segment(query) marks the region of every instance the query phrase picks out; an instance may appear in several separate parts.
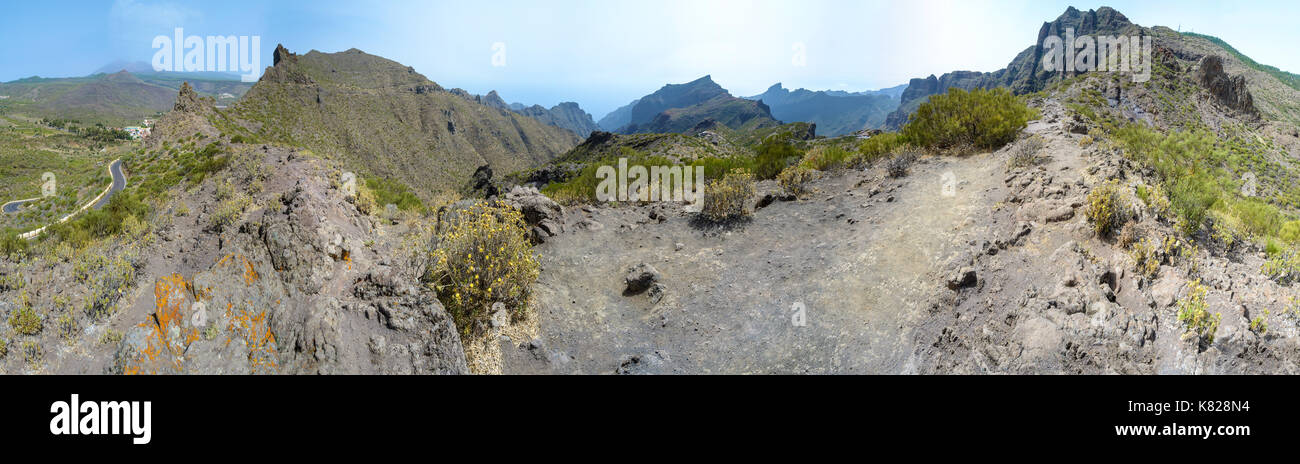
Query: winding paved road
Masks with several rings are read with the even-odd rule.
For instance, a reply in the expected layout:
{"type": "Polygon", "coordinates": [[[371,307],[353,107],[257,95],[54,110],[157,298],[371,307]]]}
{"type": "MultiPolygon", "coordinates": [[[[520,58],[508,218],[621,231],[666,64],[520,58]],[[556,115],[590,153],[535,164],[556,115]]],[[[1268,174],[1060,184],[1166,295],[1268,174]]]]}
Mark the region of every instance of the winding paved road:
{"type": "Polygon", "coordinates": [[[8,202],[3,205],[3,213],[10,214],[19,212],[21,206],[27,203],[41,199],[39,198],[30,198],[32,199],[19,200],[8,202]]]}
{"type": "Polygon", "coordinates": [[[109,165],[109,170],[112,177],[112,184],[110,190],[92,207],[97,210],[106,205],[113,195],[122,190],[126,185],[126,180],[121,170],[121,165],[120,160],[115,160],[109,165]]]}
{"type": "MultiPolygon", "coordinates": [[[[110,190],[96,201],[93,206],[94,209],[99,209],[106,205],[113,195],[124,188],[126,185],[126,180],[120,166],[120,160],[115,160],[110,165],[109,169],[112,179],[112,184],[110,190]]],[[[22,205],[42,199],[41,197],[13,201],[2,204],[3,213],[10,214],[16,213],[21,210],[22,205]]]]}
{"type": "MultiPolygon", "coordinates": [[[[114,160],[109,167],[109,171],[112,178],[112,182],[109,188],[88,203],[54,223],[55,224],[66,222],[83,211],[90,208],[99,209],[108,203],[112,196],[123,189],[126,185],[126,179],[121,170],[120,160],[114,160]]],[[[16,212],[22,204],[40,199],[39,198],[24,200],[20,200],[4,204],[2,209],[6,213],[16,212]]],[[[37,237],[46,229],[47,226],[19,235],[22,239],[31,239],[37,237]]]]}

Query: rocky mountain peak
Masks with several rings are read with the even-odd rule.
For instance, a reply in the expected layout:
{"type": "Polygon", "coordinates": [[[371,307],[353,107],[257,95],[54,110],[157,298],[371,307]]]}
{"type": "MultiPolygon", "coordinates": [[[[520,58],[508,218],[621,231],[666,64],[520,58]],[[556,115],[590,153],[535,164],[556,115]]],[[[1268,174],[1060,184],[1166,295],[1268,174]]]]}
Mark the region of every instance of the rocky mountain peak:
{"type": "Polygon", "coordinates": [[[184,82],[181,86],[178,93],[174,107],[174,111],[185,113],[197,113],[202,112],[211,106],[211,102],[206,100],[198,95],[198,94],[188,82],[184,82]]]}
{"type": "Polygon", "coordinates": [[[131,83],[140,83],[144,82],[127,70],[124,69],[117,72],[103,76],[102,80],[108,82],[131,83]]]}
{"type": "Polygon", "coordinates": [[[480,103],[490,107],[504,110],[509,109],[509,105],[505,102],[495,90],[491,90],[488,94],[480,98],[480,103]]]}
{"type": "Polygon", "coordinates": [[[1068,7],[1066,11],[1054,21],[1044,23],[1039,32],[1035,46],[1039,48],[1047,36],[1063,36],[1067,28],[1074,29],[1076,36],[1092,34],[1117,34],[1135,25],[1126,16],[1110,7],[1101,7],[1095,10],[1081,11],[1073,7],[1068,7]]]}
{"type": "Polygon", "coordinates": [[[289,51],[282,44],[278,44],[273,54],[273,66],[278,66],[281,62],[287,60],[292,61],[296,60],[297,55],[289,51]]]}

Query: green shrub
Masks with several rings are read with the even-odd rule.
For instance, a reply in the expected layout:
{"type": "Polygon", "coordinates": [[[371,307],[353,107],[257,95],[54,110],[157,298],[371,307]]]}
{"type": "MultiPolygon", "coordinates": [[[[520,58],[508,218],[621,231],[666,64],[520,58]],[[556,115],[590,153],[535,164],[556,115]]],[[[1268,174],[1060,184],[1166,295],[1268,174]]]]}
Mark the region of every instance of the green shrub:
{"type": "Polygon", "coordinates": [[[747,216],[751,214],[748,208],[748,201],[753,196],[755,191],[753,175],[742,169],[737,169],[721,179],[714,180],[706,184],[702,208],[701,217],[714,222],[722,222],[747,216]]]}
{"type": "Polygon", "coordinates": [[[382,207],[392,203],[403,211],[423,212],[424,207],[423,202],[414,194],[406,184],[390,179],[374,177],[368,177],[365,182],[365,186],[371,191],[378,206],[382,207]]]}
{"type": "Polygon", "coordinates": [[[1192,235],[1199,231],[1206,217],[1208,211],[1220,198],[1222,194],[1220,187],[1210,176],[1203,174],[1194,174],[1175,180],[1169,193],[1171,208],[1177,215],[1180,221],[1180,226],[1185,234],[1192,235]]]}
{"type": "MultiPolygon", "coordinates": [[[[1215,145],[1216,138],[1211,134],[1200,131],[1186,131],[1164,134],[1143,126],[1131,125],[1114,130],[1112,136],[1123,149],[1126,157],[1154,169],[1166,187],[1170,208],[1175,215],[1183,232],[1189,235],[1195,234],[1202,226],[1209,209],[1226,196],[1221,178],[1225,175],[1220,167],[1226,158],[1225,151],[1215,145]]],[[[1251,220],[1251,227],[1270,228],[1273,221],[1256,217],[1251,220]]],[[[1257,204],[1245,205],[1246,214],[1255,214],[1266,210],[1257,204]]]]}
{"type": "Polygon", "coordinates": [[[1288,243],[1293,244],[1300,241],[1300,220],[1293,220],[1283,223],[1278,232],[1278,238],[1288,243]]]}
{"type": "MultiPolygon", "coordinates": [[[[603,166],[618,166],[619,157],[612,157],[587,163],[579,172],[562,182],[553,182],[541,188],[541,192],[560,204],[597,203],[596,193],[601,181],[596,175],[598,169],[603,166]]],[[[734,156],[725,158],[707,157],[698,159],[682,169],[704,166],[705,178],[721,177],[734,166],[753,166],[753,159],[749,157],[734,156]]],[[[626,159],[629,167],[639,165],[648,167],[655,166],[671,166],[680,164],[661,156],[649,156],[632,149],[621,150],[620,156],[626,159]]]]}
{"type": "Polygon", "coordinates": [[[485,322],[491,317],[490,308],[495,303],[501,302],[510,313],[516,316],[524,314],[531,297],[531,286],[536,282],[540,267],[528,238],[528,230],[521,213],[503,202],[479,203],[448,215],[457,218],[439,233],[437,247],[430,252],[430,268],[425,278],[434,288],[462,331],[468,333],[473,324],[485,322]]]}
{"type": "Polygon", "coordinates": [[[747,156],[733,155],[734,156],[714,157],[706,157],[693,161],[690,165],[691,167],[700,166],[704,167],[704,175],[706,179],[719,179],[738,169],[753,172],[756,166],[755,158],[747,156]]]}
{"type": "Polygon", "coordinates": [[[1275,239],[1270,237],[1266,241],[1265,248],[1266,256],[1272,257],[1282,252],[1283,248],[1281,244],[1275,239]]]}
{"type": "Polygon", "coordinates": [[[951,87],[945,94],[932,95],[927,102],[923,103],[902,130],[902,134],[909,142],[920,146],[941,149],[972,147],[982,149],[995,149],[1012,141],[1035,115],[1034,111],[1027,107],[1023,101],[1005,88],[965,90],[951,87]]]}
{"type": "Polygon", "coordinates": [[[839,146],[830,145],[832,146],[818,146],[808,151],[800,165],[808,169],[824,171],[841,168],[845,166],[849,159],[853,157],[854,153],[839,146]]]}
{"type": "Polygon", "coordinates": [[[124,190],[113,195],[105,206],[98,210],[88,210],[76,218],[67,222],[50,226],[46,231],[47,235],[55,237],[60,241],[69,243],[75,248],[84,247],[89,241],[118,234],[122,231],[124,222],[130,217],[141,218],[146,217],[151,208],[141,200],[139,192],[124,190]]]}
{"type": "Polygon", "coordinates": [[[890,132],[888,133],[883,133],[872,136],[866,140],[860,145],[857,153],[848,161],[856,167],[865,167],[870,165],[881,159],[893,154],[898,149],[907,143],[900,134],[890,132]]]}
{"type": "Polygon", "coordinates": [[[0,237],[0,255],[12,258],[16,258],[23,255],[28,251],[29,245],[27,241],[19,237],[19,233],[15,231],[6,231],[0,237]]]}
{"type": "Polygon", "coordinates": [[[801,156],[800,152],[791,144],[785,140],[774,137],[769,137],[756,149],[754,175],[759,179],[773,179],[789,165],[792,159],[796,159],[801,156]]]}
{"type": "Polygon", "coordinates": [[[1281,227],[1283,218],[1278,208],[1257,198],[1247,198],[1242,200],[1232,202],[1229,212],[1240,221],[1241,226],[1249,233],[1255,236],[1264,237],[1277,234],[1281,227]]]}

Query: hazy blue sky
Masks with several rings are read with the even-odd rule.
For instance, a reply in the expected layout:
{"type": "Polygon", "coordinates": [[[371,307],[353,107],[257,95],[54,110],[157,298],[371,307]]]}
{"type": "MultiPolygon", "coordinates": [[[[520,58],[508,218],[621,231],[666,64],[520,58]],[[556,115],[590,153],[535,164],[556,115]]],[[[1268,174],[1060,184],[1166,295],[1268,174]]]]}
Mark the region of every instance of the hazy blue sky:
{"type": "Polygon", "coordinates": [[[152,39],[183,26],[187,35],[261,35],[262,66],[269,66],[277,42],[300,54],[312,49],[331,52],[354,47],[407,64],[440,84],[482,94],[496,88],[507,101],[550,105],[567,100],[577,101],[596,117],[668,83],[686,82],[706,74],[736,95],[754,95],[778,81],[790,88],[865,90],[904,84],[910,79],[957,69],[992,71],[1005,66],[1015,54],[1032,44],[1042,23],[1060,15],[1069,4],[1084,10],[1108,4],[1143,26],[1162,25],[1216,35],[1260,62],[1300,73],[1300,1],[1116,1],[1097,3],[1034,0],[772,1],[566,1],[350,1],[270,2],[247,0],[200,2],[136,0],[6,2],[0,9],[6,19],[0,33],[0,82],[28,76],[83,76],[114,60],[149,61],[153,55],[152,39]],[[493,43],[505,43],[505,66],[492,66],[493,43]],[[797,43],[803,46],[806,66],[794,66],[797,43]]]}

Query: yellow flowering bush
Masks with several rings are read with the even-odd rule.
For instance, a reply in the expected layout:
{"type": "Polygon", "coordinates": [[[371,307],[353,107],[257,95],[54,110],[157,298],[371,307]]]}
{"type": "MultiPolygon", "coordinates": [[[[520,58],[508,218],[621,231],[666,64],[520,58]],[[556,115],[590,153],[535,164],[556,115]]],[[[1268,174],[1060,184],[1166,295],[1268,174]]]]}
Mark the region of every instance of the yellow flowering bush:
{"type": "Polygon", "coordinates": [[[1222,318],[1220,313],[1211,314],[1208,310],[1205,298],[1208,288],[1197,281],[1189,282],[1189,290],[1187,295],[1177,302],[1178,311],[1177,316],[1179,321],[1183,323],[1189,332],[1196,332],[1208,345],[1213,343],[1222,318]]]}
{"type": "Polygon", "coordinates": [[[806,184],[813,178],[813,174],[812,170],[802,165],[793,165],[782,171],[777,177],[778,182],[780,186],[787,195],[794,196],[798,196],[806,193],[806,184]]]}
{"type": "Polygon", "coordinates": [[[1146,237],[1137,242],[1133,243],[1132,256],[1136,265],[1136,269],[1139,274],[1149,279],[1155,278],[1159,271],[1159,268],[1162,260],[1159,247],[1158,240],[1150,237],[1146,237]]]}
{"type": "Polygon", "coordinates": [[[755,191],[753,174],[743,169],[734,169],[723,178],[708,183],[705,190],[701,214],[706,219],[716,222],[720,222],[750,215],[747,205],[749,198],[753,196],[755,191]]]}
{"type": "Polygon", "coordinates": [[[1127,208],[1121,195],[1117,181],[1111,180],[1095,187],[1087,196],[1086,214],[1087,218],[1093,225],[1098,236],[1107,237],[1113,232],[1117,232],[1123,224],[1127,208]]]}
{"type": "Polygon", "coordinates": [[[474,322],[486,322],[490,317],[490,307],[499,301],[515,316],[522,315],[529,303],[532,284],[537,280],[540,266],[527,237],[527,228],[521,213],[508,205],[497,201],[485,203],[481,202],[460,210],[449,212],[448,217],[454,218],[451,223],[441,228],[436,248],[431,251],[430,267],[426,277],[462,331],[468,333],[474,322]]]}
{"type": "Polygon", "coordinates": [[[30,304],[26,290],[22,290],[19,296],[17,304],[18,308],[11,312],[8,322],[15,333],[26,335],[34,335],[40,332],[43,327],[43,319],[30,304]]]}

